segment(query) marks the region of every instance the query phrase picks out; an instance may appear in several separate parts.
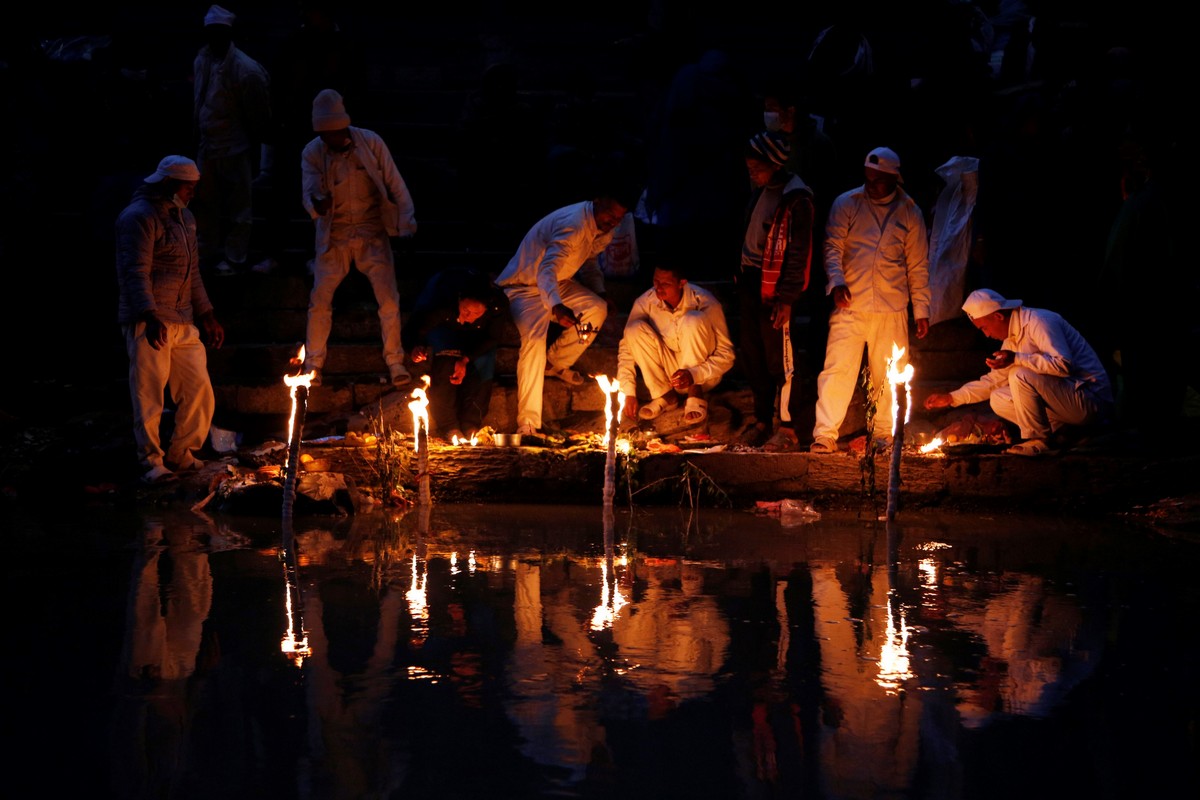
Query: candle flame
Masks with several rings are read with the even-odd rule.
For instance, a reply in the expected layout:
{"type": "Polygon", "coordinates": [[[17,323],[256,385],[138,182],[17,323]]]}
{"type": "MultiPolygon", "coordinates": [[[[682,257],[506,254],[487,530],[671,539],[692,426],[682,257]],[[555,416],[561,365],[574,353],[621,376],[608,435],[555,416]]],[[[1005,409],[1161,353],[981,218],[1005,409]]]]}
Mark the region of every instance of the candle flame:
{"type": "Polygon", "coordinates": [[[936,437],[932,440],[919,448],[919,452],[926,454],[937,452],[943,443],[943,441],[940,437],[936,437]]]}
{"type": "Polygon", "coordinates": [[[477,434],[472,434],[470,438],[460,437],[456,434],[452,436],[452,444],[456,446],[466,446],[468,445],[473,447],[478,444],[478,438],[477,434]]]}
{"type": "Polygon", "coordinates": [[[898,369],[897,365],[906,352],[906,348],[901,348],[893,341],[892,356],[888,360],[888,379],[892,389],[892,414],[893,422],[892,437],[896,436],[898,423],[897,416],[899,407],[898,396],[898,385],[903,383],[906,397],[906,411],[904,420],[905,424],[910,421],[912,408],[911,395],[911,381],[914,375],[914,369],[911,363],[905,365],[904,369],[898,369]]]}
{"type": "Polygon", "coordinates": [[[428,400],[426,390],[430,384],[430,379],[429,375],[422,376],[423,385],[414,388],[410,395],[413,399],[408,405],[413,417],[413,427],[414,451],[418,451],[420,447],[419,429],[423,424],[428,438],[429,425],[428,400]]]}
{"type": "Polygon", "coordinates": [[[605,430],[603,444],[607,447],[611,435],[615,435],[615,430],[619,424],[619,417],[614,425],[614,414],[619,415],[620,411],[624,406],[625,395],[620,391],[619,383],[616,379],[610,380],[607,375],[596,375],[596,380],[602,391],[606,394],[605,413],[606,411],[605,430]],[[617,412],[613,410],[612,397],[615,393],[617,397],[617,412]]]}

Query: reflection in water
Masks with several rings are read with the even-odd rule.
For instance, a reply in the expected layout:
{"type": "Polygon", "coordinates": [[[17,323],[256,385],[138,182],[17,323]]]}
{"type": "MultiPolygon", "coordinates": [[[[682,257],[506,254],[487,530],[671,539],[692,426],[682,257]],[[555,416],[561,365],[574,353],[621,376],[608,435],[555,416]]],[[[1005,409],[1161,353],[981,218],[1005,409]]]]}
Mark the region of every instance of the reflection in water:
{"type": "MultiPolygon", "coordinates": [[[[1101,531],[1029,532],[1023,540],[1010,530],[831,520],[784,531],[777,521],[733,512],[705,513],[705,527],[664,513],[613,516],[600,510],[445,507],[396,518],[359,517],[298,530],[292,547],[252,549],[247,539],[198,516],[151,518],[140,533],[129,589],[125,644],[110,718],[114,797],[686,797],[963,798],[993,795],[1006,780],[984,770],[980,741],[1004,742],[1001,757],[1020,757],[1026,781],[1065,771],[1079,792],[1123,785],[1121,768],[1026,747],[1029,728],[1003,733],[1014,720],[1064,732],[1076,692],[1098,692],[1094,675],[1130,625],[1116,626],[1112,615],[1136,609],[1141,581],[1080,594],[1096,580],[1062,571],[1081,559],[1062,558],[1066,547],[1093,555],[1115,545],[1101,531]],[[279,625],[302,651],[279,651],[279,625]],[[276,555],[285,562],[281,597],[276,555]]],[[[1140,741],[1110,721],[1092,735],[1140,741]]]]}

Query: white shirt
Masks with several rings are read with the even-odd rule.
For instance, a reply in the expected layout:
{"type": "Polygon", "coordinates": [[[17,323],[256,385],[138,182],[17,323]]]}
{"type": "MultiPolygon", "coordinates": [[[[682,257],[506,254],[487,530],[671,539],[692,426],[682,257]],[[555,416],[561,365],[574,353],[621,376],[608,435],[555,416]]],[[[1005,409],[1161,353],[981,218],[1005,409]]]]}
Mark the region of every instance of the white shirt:
{"type": "MultiPolygon", "coordinates": [[[[704,324],[715,333],[716,345],[703,363],[686,366],[696,384],[712,384],[721,378],[734,365],[735,351],[728,333],[727,322],[720,302],[713,294],[704,288],[688,283],[684,286],[680,302],[673,310],[658,298],[652,288],[635,300],[625,325],[641,320],[648,321],[659,334],[666,348],[675,352],[682,350],[680,342],[680,324],[686,314],[701,315],[704,324]]],[[[636,389],[636,366],[634,357],[622,339],[618,349],[618,362],[617,377],[622,393],[632,397],[636,389]]]]}
{"type": "Polygon", "coordinates": [[[596,262],[590,260],[604,250],[612,240],[612,232],[602,234],[595,224],[591,200],[558,209],[545,216],[530,229],[516,252],[495,283],[503,288],[537,287],[547,310],[563,303],[558,288],[560,281],[569,280],[582,271],[579,281],[598,294],[604,293],[603,277],[596,262]]]}
{"type": "Polygon", "coordinates": [[[826,295],[838,286],[845,285],[851,293],[850,311],[885,313],[906,311],[911,300],[915,319],[928,319],[930,310],[930,298],[928,281],[928,240],[923,215],[913,200],[899,188],[892,200],[886,203],[875,203],[868,198],[862,186],[837,196],[828,215],[824,250],[827,279],[826,295]]]}
{"type": "Polygon", "coordinates": [[[1102,400],[1112,401],[1111,385],[1101,360],[1082,335],[1055,312],[1019,306],[1010,317],[1008,336],[1001,342],[1000,349],[1013,351],[1015,355],[1013,364],[1001,370],[992,370],[978,380],[970,382],[951,392],[952,405],[957,406],[986,400],[994,390],[1006,386],[1013,368],[1024,367],[1040,374],[1053,375],[1072,380],[1075,388],[1087,387],[1102,400]]]}

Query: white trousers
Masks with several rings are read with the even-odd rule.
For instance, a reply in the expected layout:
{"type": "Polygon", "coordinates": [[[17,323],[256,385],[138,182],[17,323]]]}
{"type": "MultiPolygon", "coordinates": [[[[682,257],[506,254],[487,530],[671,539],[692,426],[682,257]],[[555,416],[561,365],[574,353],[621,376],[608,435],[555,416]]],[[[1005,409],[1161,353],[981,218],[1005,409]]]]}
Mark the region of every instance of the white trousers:
{"type": "MultiPolygon", "coordinates": [[[[672,390],[670,376],[677,370],[690,369],[706,361],[718,344],[715,332],[700,313],[685,313],[679,320],[668,341],[650,321],[641,318],[627,325],[623,335],[624,341],[632,355],[652,398],[662,397],[672,390]]],[[[708,392],[719,383],[720,376],[699,387],[708,392]]]]}
{"type": "MultiPolygon", "coordinates": [[[[518,404],[517,415],[518,425],[529,423],[535,430],[542,427],[543,392],[545,371],[549,367],[557,369],[571,367],[593,340],[581,343],[575,329],[565,329],[550,346],[546,346],[549,327],[553,319],[550,309],[546,308],[537,286],[505,287],[513,318],[520,335],[521,342],[517,364],[518,404]]],[[[598,331],[607,317],[607,305],[604,299],[575,281],[567,280],[559,283],[558,288],[562,301],[584,323],[589,323],[598,331]]]]}
{"type": "Polygon", "coordinates": [[[331,244],[325,249],[318,248],[314,265],[314,282],[308,310],[305,350],[305,366],[310,369],[324,367],[327,354],[327,342],[332,326],[332,304],[335,291],[349,273],[351,264],[369,279],[377,302],[384,358],[389,369],[403,365],[405,356],[401,341],[401,316],[393,253],[388,235],[382,229],[375,237],[357,238],[343,244],[331,244]]]}
{"type": "Polygon", "coordinates": [[[1018,425],[1023,439],[1045,439],[1064,425],[1082,425],[1101,420],[1113,410],[1112,404],[1099,399],[1085,386],[1076,389],[1074,379],[1037,373],[1024,367],[1017,367],[1010,372],[1008,386],[995,389],[989,397],[990,406],[997,415],[1018,425]]]}
{"type": "Polygon", "coordinates": [[[908,312],[868,313],[839,308],[832,311],[824,367],[817,380],[818,398],[815,411],[814,439],[825,438],[836,440],[858,383],[864,344],[866,348],[871,378],[877,397],[874,431],[877,436],[886,437],[891,436],[893,421],[891,397],[887,374],[894,344],[906,350],[896,367],[901,370],[908,362],[908,312]]]}
{"type": "Polygon", "coordinates": [[[202,448],[208,436],[215,407],[215,398],[207,368],[206,351],[195,325],[167,323],[167,344],[155,351],[145,338],[145,323],[122,325],[129,359],[129,384],[132,403],[134,439],[140,464],[147,469],[164,464],[164,451],[160,439],[160,427],[167,391],[176,405],[174,431],[165,453],[166,461],[179,462],[187,455],[202,448]]]}

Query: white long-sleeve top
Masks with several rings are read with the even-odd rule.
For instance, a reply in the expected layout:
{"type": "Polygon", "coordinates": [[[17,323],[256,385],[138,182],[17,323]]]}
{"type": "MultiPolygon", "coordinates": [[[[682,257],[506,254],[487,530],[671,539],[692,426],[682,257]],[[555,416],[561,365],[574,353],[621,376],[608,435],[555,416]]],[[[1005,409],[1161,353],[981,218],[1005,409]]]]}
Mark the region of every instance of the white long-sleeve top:
{"type": "Polygon", "coordinates": [[[1102,399],[1113,400],[1108,376],[1098,355],[1080,333],[1055,312],[1021,306],[1015,309],[1010,318],[1008,334],[999,347],[1015,353],[1013,365],[1000,370],[992,370],[977,380],[970,382],[951,392],[952,405],[956,406],[984,401],[997,389],[1007,385],[1011,372],[1020,366],[1038,373],[1071,379],[1076,389],[1086,385],[1102,399]]]}
{"type": "Polygon", "coordinates": [[[593,258],[605,249],[612,240],[612,233],[600,233],[594,219],[591,200],[563,207],[543,217],[528,231],[516,252],[496,282],[500,287],[537,286],[547,311],[562,302],[558,287],[560,282],[578,276],[577,281],[598,294],[604,294],[603,275],[593,258]]]}
{"type": "Polygon", "coordinates": [[[928,319],[930,310],[927,231],[922,212],[916,203],[899,187],[890,201],[880,204],[869,199],[862,185],[838,196],[832,204],[827,220],[824,250],[827,279],[826,294],[831,294],[835,287],[845,285],[851,293],[850,310],[862,312],[881,313],[906,311],[911,300],[915,319],[928,319]]]}
{"type": "Polygon", "coordinates": [[[382,137],[370,130],[351,126],[352,148],[348,158],[333,151],[318,136],[308,143],[301,156],[302,192],[301,202],[317,226],[317,246],[322,249],[328,245],[332,228],[337,222],[332,214],[319,215],[313,205],[313,197],[332,197],[335,211],[340,205],[353,202],[350,192],[361,197],[361,185],[351,181],[338,181],[338,175],[345,175],[344,171],[334,168],[339,164],[344,167],[348,162],[361,168],[374,185],[379,199],[379,217],[388,236],[406,236],[418,231],[413,200],[388,148],[382,137]]]}
{"type": "MultiPolygon", "coordinates": [[[[654,289],[648,290],[635,300],[627,319],[626,325],[642,320],[648,321],[659,334],[667,348],[676,352],[680,352],[680,325],[686,315],[701,315],[704,324],[713,331],[716,343],[706,360],[698,364],[681,366],[689,370],[696,384],[714,384],[731,369],[735,360],[735,350],[729,335],[727,323],[721,303],[712,293],[702,287],[687,282],[683,288],[683,293],[679,303],[673,310],[657,298],[654,289]]],[[[619,344],[617,377],[621,392],[628,396],[634,396],[636,389],[636,366],[633,354],[623,338],[619,344]]]]}

